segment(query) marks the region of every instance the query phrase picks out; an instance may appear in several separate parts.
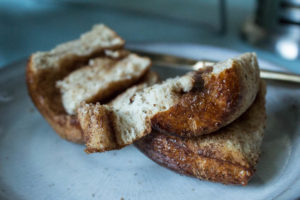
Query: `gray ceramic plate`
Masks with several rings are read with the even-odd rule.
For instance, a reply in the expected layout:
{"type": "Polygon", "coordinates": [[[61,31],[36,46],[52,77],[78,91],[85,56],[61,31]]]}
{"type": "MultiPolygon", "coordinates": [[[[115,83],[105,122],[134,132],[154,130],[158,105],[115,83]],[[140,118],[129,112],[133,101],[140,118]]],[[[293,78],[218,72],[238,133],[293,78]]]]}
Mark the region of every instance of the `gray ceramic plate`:
{"type": "MultiPolygon", "coordinates": [[[[300,196],[300,87],[296,85],[271,82],[268,82],[267,99],[267,108],[268,116],[267,127],[262,148],[262,153],[256,174],[247,186],[231,186],[202,181],[189,177],[179,175],[154,163],[137,150],[134,146],[129,146],[119,151],[112,151],[104,153],[88,155],[84,152],[84,146],[71,143],[59,138],[34,107],[27,94],[24,72],[26,60],[9,65],[0,70],[0,199],[118,199],[198,199],[294,199],[300,196]]],[[[196,58],[202,58],[220,60],[237,55],[238,52],[213,47],[182,44],[139,44],[132,47],[196,58]]],[[[173,76],[183,72],[172,69],[166,69],[157,66],[153,68],[164,77],[173,76]]],[[[260,65],[265,68],[277,70],[283,69],[260,59],[260,65]]]]}

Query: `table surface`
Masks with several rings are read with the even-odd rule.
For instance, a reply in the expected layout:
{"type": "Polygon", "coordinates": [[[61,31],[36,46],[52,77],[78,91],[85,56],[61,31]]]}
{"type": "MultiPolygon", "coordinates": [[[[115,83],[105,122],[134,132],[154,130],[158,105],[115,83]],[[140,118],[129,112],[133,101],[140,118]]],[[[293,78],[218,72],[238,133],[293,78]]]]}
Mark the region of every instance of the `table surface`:
{"type": "Polygon", "coordinates": [[[159,0],[145,1],[133,0],[129,1],[113,0],[104,0],[91,3],[85,3],[93,1],[86,0],[84,4],[81,0],[57,2],[59,0],[0,0],[0,67],[8,64],[12,62],[26,57],[33,52],[52,49],[56,44],[76,38],[82,33],[90,29],[93,24],[99,23],[103,23],[109,26],[118,32],[129,44],[143,42],[186,43],[210,45],[228,48],[245,52],[248,51],[255,51],[259,57],[284,67],[291,71],[300,73],[300,60],[292,61],[284,60],[274,53],[251,46],[240,38],[240,29],[245,20],[254,13],[256,1],[252,0],[242,1],[226,0],[227,9],[228,27],[226,34],[220,34],[210,29],[208,26],[218,24],[218,0],[204,1],[206,0],[190,0],[186,1],[174,0],[159,0]],[[204,25],[204,22],[209,25],[204,25]]]}

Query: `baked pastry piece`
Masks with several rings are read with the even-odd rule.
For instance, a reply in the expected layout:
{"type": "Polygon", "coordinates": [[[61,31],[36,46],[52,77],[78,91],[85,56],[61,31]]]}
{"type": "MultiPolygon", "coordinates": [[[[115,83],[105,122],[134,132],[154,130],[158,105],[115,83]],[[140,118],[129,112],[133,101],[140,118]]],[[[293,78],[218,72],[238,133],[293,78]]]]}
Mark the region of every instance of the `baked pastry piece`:
{"type": "Polygon", "coordinates": [[[151,159],[161,165],[171,169],[179,173],[195,177],[201,179],[229,184],[237,184],[246,185],[255,172],[255,167],[259,157],[261,144],[263,139],[263,134],[266,120],[265,103],[265,85],[262,83],[256,99],[250,108],[241,116],[233,122],[220,130],[208,135],[205,135],[194,138],[182,138],[161,133],[155,131],[140,140],[136,142],[136,146],[151,159]]]}
{"type": "Polygon", "coordinates": [[[47,52],[38,52],[33,54],[29,59],[26,71],[28,91],[35,105],[41,113],[60,136],[68,140],[79,143],[84,143],[83,134],[76,115],[76,109],[79,105],[81,101],[93,102],[97,101],[106,102],[115,96],[120,92],[140,81],[148,72],[151,64],[149,58],[141,57],[123,50],[124,42],[114,31],[103,25],[95,25],[91,31],[84,34],[77,40],[62,44],[47,52]]]}
{"type": "Polygon", "coordinates": [[[108,105],[83,104],[78,111],[78,117],[81,124],[85,123],[84,134],[87,139],[87,152],[101,152],[108,149],[120,148],[130,144],[150,133],[153,128],[165,133],[186,137],[193,137],[214,132],[230,123],[247,110],[254,100],[258,90],[259,82],[259,72],[255,53],[246,53],[236,58],[221,62],[211,67],[206,67],[179,77],[169,79],[160,84],[156,84],[135,92],[129,99],[126,93],[118,97],[119,101],[113,101],[108,105]],[[107,138],[116,138],[116,143],[100,142],[99,138],[105,137],[103,135],[107,138]],[[93,123],[93,119],[97,119],[98,123],[93,123]],[[101,126],[96,126],[96,124],[101,124],[101,126]]]}

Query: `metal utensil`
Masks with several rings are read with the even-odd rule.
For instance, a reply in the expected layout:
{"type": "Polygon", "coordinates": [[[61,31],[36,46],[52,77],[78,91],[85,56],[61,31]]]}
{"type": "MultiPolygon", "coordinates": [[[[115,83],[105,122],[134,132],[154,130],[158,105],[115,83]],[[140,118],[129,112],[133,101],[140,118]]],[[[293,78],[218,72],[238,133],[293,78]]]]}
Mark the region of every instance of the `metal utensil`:
{"type": "MultiPolygon", "coordinates": [[[[200,67],[203,66],[210,66],[216,63],[216,61],[208,60],[199,60],[188,58],[180,57],[172,55],[157,53],[150,52],[133,49],[131,49],[131,51],[140,54],[138,55],[146,56],[151,58],[153,64],[166,67],[173,67],[185,69],[196,70],[200,67]]],[[[281,72],[268,70],[260,69],[260,77],[264,79],[283,81],[296,83],[300,83],[300,74],[281,72]]]]}

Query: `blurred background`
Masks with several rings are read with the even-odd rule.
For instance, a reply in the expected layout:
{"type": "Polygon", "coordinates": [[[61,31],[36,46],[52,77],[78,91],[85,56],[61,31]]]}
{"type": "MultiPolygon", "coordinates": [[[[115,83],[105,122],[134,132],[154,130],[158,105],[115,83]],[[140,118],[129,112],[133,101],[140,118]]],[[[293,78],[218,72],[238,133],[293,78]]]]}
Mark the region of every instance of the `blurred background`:
{"type": "Polygon", "coordinates": [[[139,0],[18,0],[0,0],[0,68],[14,61],[26,58],[33,52],[47,50],[62,42],[77,38],[82,33],[88,30],[96,23],[104,23],[113,29],[130,44],[146,42],[157,43],[185,43],[211,45],[242,51],[255,51],[262,58],[286,68],[291,71],[300,73],[299,46],[300,28],[300,0],[246,0],[242,1],[228,0],[160,0],[143,1],[139,0]]]}

